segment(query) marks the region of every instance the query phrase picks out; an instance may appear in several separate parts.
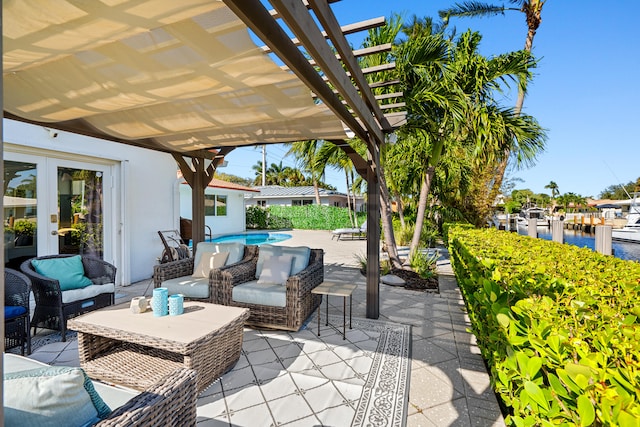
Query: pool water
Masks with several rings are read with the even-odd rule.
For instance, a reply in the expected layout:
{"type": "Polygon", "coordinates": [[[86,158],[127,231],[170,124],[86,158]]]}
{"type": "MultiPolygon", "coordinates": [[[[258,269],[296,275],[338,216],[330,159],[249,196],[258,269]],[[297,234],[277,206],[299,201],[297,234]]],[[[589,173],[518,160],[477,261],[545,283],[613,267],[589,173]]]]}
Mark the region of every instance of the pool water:
{"type": "Polygon", "coordinates": [[[215,243],[232,242],[242,243],[248,245],[256,245],[276,243],[290,239],[292,237],[290,234],[280,233],[241,233],[229,235],[221,236],[208,240],[215,243]]]}

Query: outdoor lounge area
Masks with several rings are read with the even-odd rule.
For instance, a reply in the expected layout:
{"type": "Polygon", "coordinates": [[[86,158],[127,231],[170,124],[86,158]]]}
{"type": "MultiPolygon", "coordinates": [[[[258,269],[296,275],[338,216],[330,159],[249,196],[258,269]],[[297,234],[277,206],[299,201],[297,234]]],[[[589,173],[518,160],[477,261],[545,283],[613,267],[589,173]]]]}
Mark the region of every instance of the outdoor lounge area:
{"type": "MultiPolygon", "coordinates": [[[[125,0],[114,3],[71,1],[63,8],[47,0],[3,3],[3,103],[6,150],[16,176],[32,174],[39,193],[58,194],[58,198],[39,197],[29,211],[38,229],[27,250],[43,256],[89,251],[113,266],[113,274],[95,287],[114,285],[104,303],[92,297],[75,300],[81,307],[64,312],[64,298],[35,320],[40,332],[33,337],[30,358],[62,368],[35,370],[15,369],[16,391],[45,384],[58,391],[58,379],[68,381],[83,406],[70,414],[87,414],[84,424],[92,424],[97,418],[125,417],[115,425],[193,425],[194,414],[199,425],[333,425],[503,425],[503,421],[482,360],[471,336],[459,293],[443,259],[440,293],[417,292],[379,284],[380,229],[381,196],[381,151],[389,136],[408,121],[399,81],[386,76],[396,66],[389,56],[393,43],[382,43],[354,51],[345,34],[384,27],[384,16],[342,26],[326,1],[125,0]],[[239,147],[324,139],[339,148],[367,184],[367,238],[332,242],[332,232],[294,232],[286,246],[309,248],[309,265],[301,270],[294,292],[287,287],[285,309],[263,312],[262,295],[237,296],[234,278],[222,277],[214,292],[211,272],[197,282],[207,294],[189,295],[174,317],[126,311],[133,297],[154,295],[152,305],[168,309],[150,275],[156,263],[157,230],[177,228],[179,211],[175,198],[177,169],[191,189],[193,244],[205,241],[205,189],[230,152],[239,147]],[[346,331],[346,296],[308,292],[323,282],[350,285],[350,323],[346,331]],[[368,276],[361,275],[353,256],[366,248],[368,276]],[[107,382],[107,394],[121,395],[106,407],[99,382],[107,382]],[[379,54],[384,58],[371,68],[360,58],[379,54]],[[358,152],[355,138],[367,144],[366,154],[358,152]],[[323,300],[327,315],[319,318],[323,300]]],[[[52,392],[47,410],[65,418],[66,401],[52,392]]],[[[17,406],[16,412],[49,419],[51,414],[17,406]]],[[[257,259],[253,258],[247,276],[260,281],[257,259]]],[[[6,392],[21,403],[25,394],[6,392]]],[[[391,217],[383,216],[384,226],[391,227],[391,217]]],[[[192,277],[198,264],[188,261],[192,277]]],[[[28,366],[23,358],[13,365],[28,366]]]]}
{"type": "MultiPolygon", "coordinates": [[[[334,241],[329,231],[313,231],[293,230],[289,245],[301,246],[311,241],[324,251],[325,281],[357,284],[353,297],[353,329],[346,329],[346,341],[342,340],[343,300],[338,297],[329,297],[329,327],[324,324],[325,299],[321,307],[323,317],[320,338],[316,334],[315,312],[299,332],[245,328],[240,358],[230,371],[199,393],[196,406],[198,425],[251,425],[277,423],[296,425],[362,425],[366,414],[366,392],[377,377],[375,365],[386,366],[382,372],[392,372],[393,386],[386,386],[391,410],[380,414],[389,417],[380,425],[434,426],[504,425],[483,361],[474,342],[459,291],[445,255],[439,262],[440,293],[428,293],[381,285],[381,314],[378,320],[366,320],[366,285],[353,256],[364,248],[365,241],[334,241]],[[390,371],[390,359],[383,357],[405,345],[406,369],[401,365],[390,371]],[[381,332],[391,347],[379,346],[381,332]]],[[[65,344],[54,331],[41,330],[34,340],[35,348],[31,358],[54,365],[79,366],[78,342],[72,335],[65,344]]],[[[150,295],[154,285],[147,280],[116,290],[116,304],[129,302],[132,297],[144,294],[150,295]]]]}

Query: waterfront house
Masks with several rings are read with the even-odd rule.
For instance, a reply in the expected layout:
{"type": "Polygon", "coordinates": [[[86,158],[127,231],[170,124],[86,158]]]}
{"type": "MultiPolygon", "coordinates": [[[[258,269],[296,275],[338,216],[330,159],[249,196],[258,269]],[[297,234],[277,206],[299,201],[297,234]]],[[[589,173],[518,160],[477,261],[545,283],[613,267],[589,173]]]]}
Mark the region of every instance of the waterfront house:
{"type": "MultiPolygon", "coordinates": [[[[315,190],[313,186],[307,186],[287,187],[275,185],[261,186],[253,187],[261,193],[252,197],[247,200],[247,205],[270,206],[276,205],[287,206],[302,206],[306,205],[317,204],[315,190]]],[[[325,206],[348,207],[347,194],[333,190],[319,188],[320,204],[325,206]]],[[[362,212],[365,208],[365,202],[363,196],[356,196],[355,201],[355,210],[362,212]]]]}
{"type": "MultiPolygon", "coordinates": [[[[210,182],[205,190],[205,226],[209,228],[213,235],[219,234],[234,233],[242,232],[246,230],[246,224],[245,205],[246,201],[259,194],[259,190],[215,178],[213,178],[210,182]]],[[[179,206],[181,218],[192,218],[192,189],[187,183],[181,180],[181,184],[179,187],[180,201],[179,206]]]]}

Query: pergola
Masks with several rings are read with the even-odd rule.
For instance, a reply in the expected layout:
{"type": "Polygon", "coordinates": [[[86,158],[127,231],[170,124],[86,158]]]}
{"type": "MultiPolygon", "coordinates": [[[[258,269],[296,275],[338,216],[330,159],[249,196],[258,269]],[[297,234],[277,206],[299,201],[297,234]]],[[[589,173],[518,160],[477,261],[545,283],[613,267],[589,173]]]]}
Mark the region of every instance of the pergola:
{"type": "Polygon", "coordinates": [[[352,51],[344,35],[384,24],[381,18],[341,27],[326,0],[270,0],[269,5],[259,0],[110,0],[94,1],[72,0],[3,1],[3,117],[172,154],[193,191],[193,241],[204,240],[204,190],[224,156],[239,146],[318,139],[330,141],[342,148],[368,183],[367,276],[367,318],[379,317],[379,258],[380,222],[379,153],[386,135],[404,122],[403,103],[394,103],[401,93],[375,97],[371,87],[393,87],[393,80],[369,84],[364,74],[390,69],[393,63],[361,70],[356,57],[390,50],[390,44],[352,51]],[[368,145],[367,158],[361,157],[348,143],[348,130],[368,145]],[[266,46],[256,46],[256,36],[266,46]]]}

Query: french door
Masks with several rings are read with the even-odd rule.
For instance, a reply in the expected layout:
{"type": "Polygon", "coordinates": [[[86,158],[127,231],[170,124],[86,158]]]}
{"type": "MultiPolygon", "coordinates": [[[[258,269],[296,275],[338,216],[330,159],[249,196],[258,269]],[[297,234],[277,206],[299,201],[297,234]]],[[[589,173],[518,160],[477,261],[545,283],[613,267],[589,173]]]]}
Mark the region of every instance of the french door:
{"type": "Polygon", "coordinates": [[[4,223],[5,227],[5,262],[8,267],[19,267],[19,262],[34,256],[58,254],[87,254],[112,261],[114,244],[111,239],[113,226],[112,165],[80,160],[74,160],[5,151],[4,223]]]}
{"type": "Polygon", "coordinates": [[[51,189],[48,193],[50,197],[49,206],[49,227],[48,252],[64,254],[86,254],[103,259],[105,251],[105,182],[110,183],[110,168],[100,165],[58,160],[48,162],[48,179],[51,189]]]}

